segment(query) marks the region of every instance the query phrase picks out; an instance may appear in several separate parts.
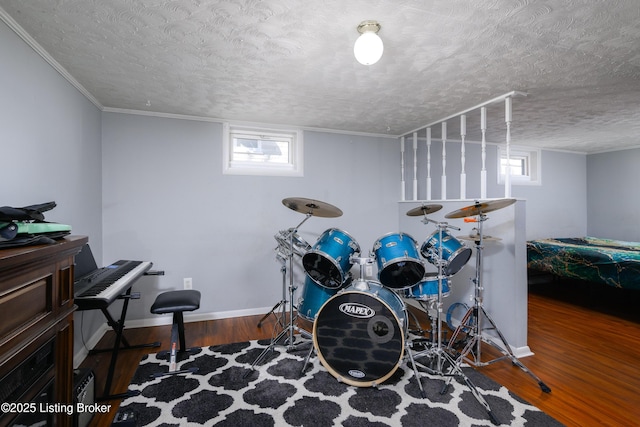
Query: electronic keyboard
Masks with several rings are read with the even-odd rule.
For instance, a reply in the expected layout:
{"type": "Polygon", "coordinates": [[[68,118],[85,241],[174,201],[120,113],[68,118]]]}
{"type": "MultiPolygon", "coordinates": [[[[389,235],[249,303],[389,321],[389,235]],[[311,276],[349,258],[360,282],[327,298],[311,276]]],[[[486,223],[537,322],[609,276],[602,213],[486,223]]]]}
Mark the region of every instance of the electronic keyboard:
{"type": "Polygon", "coordinates": [[[80,310],[103,308],[108,306],[117,298],[131,287],[136,280],[151,268],[153,264],[147,261],[120,260],[108,266],[96,270],[78,280],[74,283],[75,303],[80,310]]]}

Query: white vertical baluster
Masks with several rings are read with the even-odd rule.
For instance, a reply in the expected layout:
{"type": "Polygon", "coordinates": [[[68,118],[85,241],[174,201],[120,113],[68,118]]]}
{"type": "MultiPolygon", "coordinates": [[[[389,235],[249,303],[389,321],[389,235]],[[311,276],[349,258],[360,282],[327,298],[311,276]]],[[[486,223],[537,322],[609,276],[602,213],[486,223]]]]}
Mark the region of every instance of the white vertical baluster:
{"type": "Polygon", "coordinates": [[[426,199],[431,200],[432,198],[431,187],[432,189],[431,178],[431,129],[430,127],[426,129],[426,134],[427,156],[427,175],[426,182],[427,194],[426,199]]]}
{"type": "Polygon", "coordinates": [[[418,162],[417,157],[418,139],[418,136],[417,131],[413,133],[413,148],[414,164],[413,173],[414,171],[413,188],[413,200],[418,200],[418,194],[417,171],[417,166],[418,162]]]}
{"type": "Polygon", "coordinates": [[[506,133],[506,155],[507,167],[505,173],[505,198],[511,198],[511,175],[510,154],[511,134],[510,129],[512,118],[512,98],[508,96],[505,100],[505,111],[506,133]]]}
{"type": "Polygon", "coordinates": [[[460,122],[461,144],[461,164],[460,187],[460,199],[466,199],[466,182],[465,163],[466,159],[465,158],[466,154],[465,147],[466,125],[466,115],[460,115],[460,122]]]}
{"type": "Polygon", "coordinates": [[[446,201],[447,197],[447,193],[446,172],[446,153],[447,123],[442,121],[442,170],[441,193],[441,199],[446,201]]]}
{"type": "Polygon", "coordinates": [[[487,183],[486,160],[486,131],[487,127],[486,116],[486,107],[481,107],[481,130],[482,134],[481,151],[482,164],[481,165],[481,199],[487,199],[487,183]]]}
{"type": "Polygon", "coordinates": [[[405,173],[404,168],[405,162],[404,158],[405,148],[405,138],[403,135],[401,138],[401,200],[404,201],[405,199],[405,177],[404,179],[405,173]]]}

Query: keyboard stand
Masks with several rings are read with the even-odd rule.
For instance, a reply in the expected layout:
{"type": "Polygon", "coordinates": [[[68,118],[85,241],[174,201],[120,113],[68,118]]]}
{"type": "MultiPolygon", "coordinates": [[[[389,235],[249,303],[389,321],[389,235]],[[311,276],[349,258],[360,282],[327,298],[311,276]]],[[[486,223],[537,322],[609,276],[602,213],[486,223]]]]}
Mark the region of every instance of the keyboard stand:
{"type": "Polygon", "coordinates": [[[128,306],[130,300],[139,298],[139,294],[133,294],[131,285],[126,292],[116,298],[124,300],[120,315],[120,319],[116,322],[105,306],[100,309],[106,318],[109,325],[116,333],[116,337],[112,349],[104,349],[90,350],[89,355],[97,353],[110,351],[112,353],[109,367],[104,389],[104,394],[96,399],[98,401],[104,401],[120,399],[138,395],[138,391],[129,391],[117,394],[110,394],[113,377],[115,370],[118,354],[120,350],[125,350],[156,347],[160,347],[161,343],[156,342],[131,346],[123,335],[124,323],[128,306]],[[123,348],[120,344],[124,344],[123,348]]]}

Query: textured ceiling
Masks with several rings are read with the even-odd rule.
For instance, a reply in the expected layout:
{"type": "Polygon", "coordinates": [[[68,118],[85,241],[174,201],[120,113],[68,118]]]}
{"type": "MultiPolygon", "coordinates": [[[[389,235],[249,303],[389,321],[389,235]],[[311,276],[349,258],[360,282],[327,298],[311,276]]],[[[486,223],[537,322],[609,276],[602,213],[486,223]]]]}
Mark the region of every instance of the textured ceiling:
{"type": "MultiPolygon", "coordinates": [[[[276,0],[0,0],[0,17],[27,40],[34,40],[99,107],[240,121],[398,136],[513,90],[528,93],[513,99],[512,144],[585,152],[595,152],[640,146],[640,2],[636,0],[393,0],[330,0],[326,1],[276,0]],[[359,22],[369,19],[379,20],[386,51],[376,65],[364,66],[355,61],[352,51],[359,22]]],[[[495,142],[505,141],[503,103],[488,109],[488,139],[495,142]]],[[[468,113],[467,140],[479,140],[479,113],[468,113]]],[[[460,139],[456,119],[448,127],[448,139],[460,139]]]]}

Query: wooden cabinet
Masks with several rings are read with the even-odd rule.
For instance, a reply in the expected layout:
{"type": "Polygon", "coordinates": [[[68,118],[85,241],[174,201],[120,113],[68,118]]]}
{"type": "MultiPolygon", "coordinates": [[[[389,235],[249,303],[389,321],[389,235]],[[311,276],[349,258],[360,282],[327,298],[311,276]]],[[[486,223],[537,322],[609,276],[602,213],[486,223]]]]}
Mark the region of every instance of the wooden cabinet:
{"type": "MultiPolygon", "coordinates": [[[[75,309],[73,298],[74,257],[88,240],[85,236],[70,236],[49,245],[40,245],[0,250],[0,397],[3,402],[33,402],[44,399],[45,403],[72,405],[73,373],[73,313],[75,309]]],[[[35,415],[46,416],[47,420],[61,426],[72,425],[72,418],[62,411],[53,411],[49,414],[42,414],[38,403],[35,415]]],[[[10,424],[16,419],[17,413],[0,413],[0,425],[10,424]]]]}

